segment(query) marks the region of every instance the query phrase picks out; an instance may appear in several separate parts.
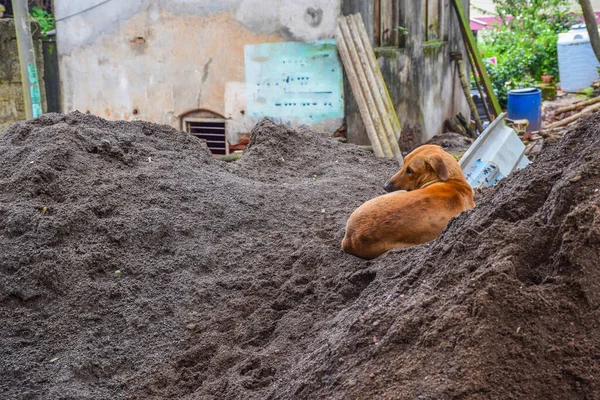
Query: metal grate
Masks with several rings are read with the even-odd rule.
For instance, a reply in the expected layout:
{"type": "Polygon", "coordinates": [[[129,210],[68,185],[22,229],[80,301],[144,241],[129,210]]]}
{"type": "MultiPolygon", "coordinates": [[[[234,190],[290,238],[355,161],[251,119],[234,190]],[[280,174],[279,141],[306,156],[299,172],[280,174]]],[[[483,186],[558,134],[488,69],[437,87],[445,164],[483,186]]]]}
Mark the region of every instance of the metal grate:
{"type": "Polygon", "coordinates": [[[225,121],[215,120],[201,120],[197,121],[187,121],[186,126],[187,132],[194,136],[206,141],[207,144],[213,155],[225,155],[228,153],[227,148],[225,125],[225,121]]]}

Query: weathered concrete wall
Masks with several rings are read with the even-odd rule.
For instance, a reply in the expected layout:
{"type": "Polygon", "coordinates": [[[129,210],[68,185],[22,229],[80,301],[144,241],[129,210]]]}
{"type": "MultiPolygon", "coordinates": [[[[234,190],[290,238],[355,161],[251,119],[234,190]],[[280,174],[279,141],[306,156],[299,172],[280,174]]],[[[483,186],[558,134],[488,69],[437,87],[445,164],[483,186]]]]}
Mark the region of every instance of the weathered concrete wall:
{"type": "MultiPolygon", "coordinates": [[[[19,60],[14,21],[11,19],[0,19],[0,126],[4,126],[17,121],[26,119],[21,80],[19,60]]],[[[32,22],[32,29],[34,40],[34,49],[36,56],[39,80],[42,97],[42,106],[45,111],[45,94],[43,80],[43,70],[42,47],[39,26],[32,22]]]]}
{"type": "MultiPolygon", "coordinates": [[[[399,0],[399,22],[408,32],[403,41],[404,47],[394,47],[376,48],[379,63],[403,129],[401,137],[401,147],[405,151],[426,141],[443,130],[444,120],[460,112],[468,116],[468,106],[460,88],[456,66],[450,59],[450,52],[465,51],[456,16],[449,0],[440,0],[439,39],[427,41],[425,18],[424,1],[399,0]]],[[[350,88],[346,82],[346,116],[348,137],[351,142],[368,145],[368,138],[355,102],[351,95],[350,88]]],[[[362,15],[374,16],[373,1],[344,0],[343,11],[347,13],[360,11],[362,15]]],[[[369,19],[365,24],[372,38],[374,30],[373,24],[369,19]]],[[[468,6],[468,0],[462,0],[466,10],[468,6]]]]}
{"type": "Polygon", "coordinates": [[[193,110],[202,109],[228,118],[228,140],[235,144],[239,132],[247,132],[251,129],[253,121],[245,115],[245,88],[244,45],[288,41],[311,41],[332,37],[340,8],[339,1],[315,0],[231,0],[225,1],[203,0],[132,0],[103,3],[99,0],[56,0],[57,40],[62,85],[63,109],[67,111],[76,109],[112,119],[142,119],[171,125],[180,129],[180,118],[193,110]]]}

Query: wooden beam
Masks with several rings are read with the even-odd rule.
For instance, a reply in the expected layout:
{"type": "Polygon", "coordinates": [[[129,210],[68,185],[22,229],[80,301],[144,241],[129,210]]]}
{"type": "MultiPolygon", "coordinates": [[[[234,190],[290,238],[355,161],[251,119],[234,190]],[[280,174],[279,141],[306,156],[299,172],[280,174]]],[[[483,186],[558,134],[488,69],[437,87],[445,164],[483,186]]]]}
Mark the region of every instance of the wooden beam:
{"type": "Polygon", "coordinates": [[[344,63],[345,71],[349,81],[367,132],[370,141],[374,152],[377,157],[390,157],[391,150],[384,152],[384,146],[382,146],[383,136],[381,124],[375,127],[374,121],[370,116],[369,109],[370,105],[367,103],[366,96],[363,95],[365,83],[360,81],[357,70],[354,65],[354,58],[349,48],[349,44],[346,43],[347,33],[342,31],[343,24],[347,28],[346,21],[341,17],[336,29],[335,35],[338,46],[338,50],[343,63],[344,63]]]}
{"type": "Polygon", "coordinates": [[[395,155],[400,153],[399,147],[396,151],[394,143],[399,143],[401,132],[401,126],[395,110],[394,105],[382,75],[375,55],[368,41],[368,38],[360,14],[354,14],[351,18],[356,26],[356,30],[362,42],[362,47],[370,66],[372,73],[377,76],[372,78],[375,83],[385,111],[385,118],[390,121],[392,135],[387,134],[395,155]]]}
{"type": "Polygon", "coordinates": [[[394,36],[398,32],[396,30],[397,26],[392,26],[394,25],[393,20],[393,0],[380,0],[380,17],[381,29],[380,33],[381,37],[380,42],[380,46],[384,47],[387,46],[394,46],[395,44],[394,36]]]}
{"type": "Polygon", "coordinates": [[[459,24],[464,41],[467,47],[467,51],[471,53],[478,73],[481,79],[487,96],[492,106],[492,112],[496,118],[502,111],[499,103],[492,86],[484,64],[479,52],[475,39],[470,29],[470,23],[464,11],[461,0],[452,0],[458,19],[459,24]]]}
{"type": "Polygon", "coordinates": [[[378,48],[381,44],[381,17],[380,0],[374,0],[374,13],[373,36],[373,46],[378,48]]]}
{"type": "Polygon", "coordinates": [[[360,14],[353,15],[339,18],[335,35],[338,45],[340,57],[344,65],[346,74],[352,87],[352,91],[359,107],[360,113],[376,156],[381,157],[394,157],[401,166],[404,161],[398,143],[400,132],[400,124],[393,105],[386,89],[384,81],[360,14]]]}
{"type": "Polygon", "coordinates": [[[347,19],[355,46],[359,54],[364,55],[359,60],[368,82],[368,87],[374,100],[379,117],[382,122],[385,136],[390,147],[394,157],[398,158],[402,163],[402,157],[398,143],[401,131],[399,122],[388,93],[373,50],[368,40],[367,33],[360,14],[355,14],[347,17],[347,19]],[[395,119],[395,123],[391,121],[395,119]]]}
{"type": "Polygon", "coordinates": [[[596,104],[596,103],[600,102],[600,95],[599,97],[593,98],[589,100],[579,102],[572,104],[572,105],[560,108],[555,111],[554,115],[559,115],[566,112],[574,110],[580,107],[584,107],[590,105],[596,104]]]}
{"type": "Polygon", "coordinates": [[[573,122],[577,120],[584,115],[600,110],[600,104],[597,103],[587,108],[580,112],[573,115],[572,116],[554,123],[547,126],[544,130],[552,130],[552,129],[568,125],[573,122]]]}
{"type": "Polygon", "coordinates": [[[494,117],[490,110],[488,106],[488,101],[484,95],[480,82],[480,77],[477,77],[475,70],[474,63],[471,56],[468,53],[469,66],[473,72],[473,76],[477,90],[478,90],[483,106],[489,122],[493,121],[494,117]]]}

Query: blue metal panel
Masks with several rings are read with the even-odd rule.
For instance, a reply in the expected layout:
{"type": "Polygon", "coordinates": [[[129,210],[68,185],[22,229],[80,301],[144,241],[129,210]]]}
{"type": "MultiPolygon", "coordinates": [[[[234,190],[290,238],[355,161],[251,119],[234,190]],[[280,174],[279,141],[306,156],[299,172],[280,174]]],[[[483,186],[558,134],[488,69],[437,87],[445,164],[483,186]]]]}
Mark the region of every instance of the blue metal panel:
{"type": "Polygon", "coordinates": [[[248,117],[269,117],[284,122],[294,119],[307,124],[314,124],[329,118],[344,118],[343,83],[342,67],[338,55],[336,41],[332,39],[309,43],[295,42],[269,43],[245,46],[245,62],[247,105],[248,117]]]}
{"type": "Polygon", "coordinates": [[[470,166],[468,170],[464,171],[466,179],[473,188],[481,188],[493,186],[500,180],[504,178],[497,165],[492,162],[479,159],[470,166]]]}

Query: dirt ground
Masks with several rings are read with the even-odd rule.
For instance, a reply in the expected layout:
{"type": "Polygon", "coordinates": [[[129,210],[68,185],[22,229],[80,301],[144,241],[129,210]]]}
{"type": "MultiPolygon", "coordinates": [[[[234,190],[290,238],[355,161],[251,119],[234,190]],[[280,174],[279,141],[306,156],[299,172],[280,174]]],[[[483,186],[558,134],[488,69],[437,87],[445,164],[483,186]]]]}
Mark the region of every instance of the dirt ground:
{"type": "Polygon", "coordinates": [[[584,119],[560,141],[546,146],[533,165],[508,177],[496,187],[478,196],[478,207],[454,219],[438,240],[419,246],[392,251],[373,261],[362,261],[340,251],[346,218],[365,200],[384,193],[382,185],[397,169],[395,163],[306,130],[295,131],[263,120],[253,131],[249,148],[240,160],[229,164],[213,159],[203,142],[170,128],[141,122],[112,122],[73,112],[67,115],[51,114],[12,126],[0,140],[0,399],[595,399],[600,398],[600,313],[600,116],[584,119]]]}
{"type": "Polygon", "coordinates": [[[430,139],[426,144],[432,144],[440,146],[446,151],[453,155],[458,161],[474,141],[474,139],[468,138],[457,133],[451,132],[447,132],[445,133],[439,134],[430,139]]]}

